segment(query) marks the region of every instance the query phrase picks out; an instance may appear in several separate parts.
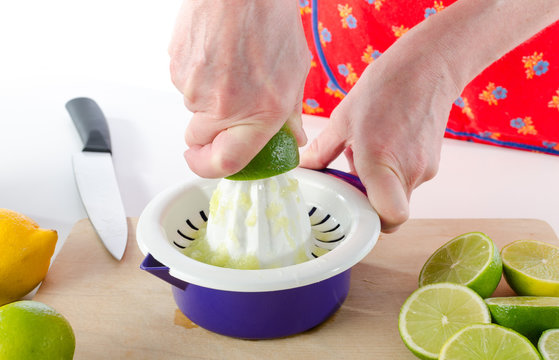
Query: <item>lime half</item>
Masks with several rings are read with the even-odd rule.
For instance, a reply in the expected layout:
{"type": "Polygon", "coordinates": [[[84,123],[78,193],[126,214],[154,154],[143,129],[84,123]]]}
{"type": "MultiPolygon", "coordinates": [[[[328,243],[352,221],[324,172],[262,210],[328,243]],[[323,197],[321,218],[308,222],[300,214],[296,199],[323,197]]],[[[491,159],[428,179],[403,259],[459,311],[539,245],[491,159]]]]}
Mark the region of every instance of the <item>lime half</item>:
{"type": "Polygon", "coordinates": [[[480,232],[471,232],[459,236],[447,242],[432,254],[423,267],[419,276],[419,286],[442,282],[451,282],[468,286],[484,298],[490,296],[495,290],[500,281],[502,274],[502,264],[498,249],[492,240],[486,235],[480,232]]]}
{"type": "Polygon", "coordinates": [[[538,342],[538,349],[544,360],[555,360],[559,359],[559,329],[551,329],[545,331],[540,338],[538,342]]]}
{"type": "Polygon", "coordinates": [[[532,240],[518,240],[504,247],[501,252],[503,264],[503,269],[506,281],[510,286],[518,295],[537,296],[559,296],[559,247],[543,242],[532,240]]]}
{"type": "Polygon", "coordinates": [[[462,329],[452,336],[444,345],[441,350],[439,360],[539,360],[540,357],[536,349],[526,338],[512,330],[494,324],[486,325],[471,325],[462,329]]]}
{"type": "Polygon", "coordinates": [[[524,335],[534,343],[536,343],[543,331],[554,328],[559,328],[559,297],[533,297],[522,296],[518,297],[498,297],[485,299],[493,318],[496,323],[514,330],[524,335]]]}
{"type": "Polygon", "coordinates": [[[448,338],[465,326],[478,323],[491,323],[491,318],[487,306],[479,295],[468,287],[452,283],[438,283],[424,286],[413,292],[403,304],[399,316],[399,332],[404,343],[415,355],[422,359],[437,359],[441,348],[448,338]]]}
{"type": "Polygon", "coordinates": [[[293,169],[299,165],[299,154],[297,142],[293,134],[287,125],[283,125],[281,129],[276,133],[264,147],[243,169],[226,178],[230,180],[255,180],[267,178],[281,174],[293,169]]]}

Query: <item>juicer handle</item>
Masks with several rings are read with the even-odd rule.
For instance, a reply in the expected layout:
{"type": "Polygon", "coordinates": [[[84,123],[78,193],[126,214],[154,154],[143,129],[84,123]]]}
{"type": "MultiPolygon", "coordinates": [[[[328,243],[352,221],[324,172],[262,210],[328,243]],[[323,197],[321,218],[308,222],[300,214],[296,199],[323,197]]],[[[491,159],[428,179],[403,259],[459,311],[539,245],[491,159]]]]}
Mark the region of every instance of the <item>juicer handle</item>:
{"type": "Polygon", "coordinates": [[[358,176],[339,170],[327,168],[317,170],[317,171],[330,175],[342,180],[351,185],[355,187],[359,190],[364,194],[367,195],[367,191],[365,187],[361,181],[358,176]]]}

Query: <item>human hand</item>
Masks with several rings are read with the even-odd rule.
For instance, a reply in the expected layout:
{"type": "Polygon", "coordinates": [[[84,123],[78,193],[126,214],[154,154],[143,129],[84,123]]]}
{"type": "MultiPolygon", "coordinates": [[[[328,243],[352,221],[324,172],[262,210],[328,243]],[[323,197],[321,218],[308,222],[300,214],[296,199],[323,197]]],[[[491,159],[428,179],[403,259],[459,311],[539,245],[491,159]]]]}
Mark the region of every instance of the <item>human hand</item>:
{"type": "Polygon", "coordinates": [[[185,106],[194,113],[184,136],[189,149],[185,153],[186,162],[194,172],[203,177],[225,177],[242,169],[281,127],[287,121],[300,146],[304,145],[306,138],[301,125],[301,114],[304,85],[310,64],[310,55],[304,35],[296,0],[268,1],[258,1],[238,0],[209,2],[201,0],[184,0],[169,49],[171,59],[171,75],[174,85],[183,93],[185,106]]]}
{"type": "Polygon", "coordinates": [[[352,89],[331,114],[331,118],[326,128],[312,143],[302,157],[301,166],[312,168],[324,168],[344,150],[352,171],[358,175],[366,188],[370,202],[379,214],[383,232],[393,232],[409,217],[409,199],[413,190],[422,183],[432,178],[437,172],[443,135],[452,103],[459,95],[460,91],[449,74],[448,64],[431,49],[429,44],[414,34],[412,29],[380,57],[368,66],[352,89]]]}

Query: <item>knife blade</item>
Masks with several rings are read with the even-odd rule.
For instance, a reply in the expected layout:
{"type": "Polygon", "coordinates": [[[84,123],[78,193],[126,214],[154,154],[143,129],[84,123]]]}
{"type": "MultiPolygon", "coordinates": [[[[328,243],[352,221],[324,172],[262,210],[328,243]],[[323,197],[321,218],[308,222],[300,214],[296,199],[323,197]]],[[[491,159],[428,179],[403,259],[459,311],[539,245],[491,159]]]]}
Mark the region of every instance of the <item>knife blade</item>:
{"type": "Polygon", "coordinates": [[[90,98],[80,97],[68,101],[65,106],[84,144],[83,150],[73,155],[73,169],[76,182],[81,199],[90,220],[99,237],[112,256],[118,260],[122,258],[126,248],[128,232],[126,217],[113,165],[110,136],[108,125],[104,115],[97,103],[90,98]]]}

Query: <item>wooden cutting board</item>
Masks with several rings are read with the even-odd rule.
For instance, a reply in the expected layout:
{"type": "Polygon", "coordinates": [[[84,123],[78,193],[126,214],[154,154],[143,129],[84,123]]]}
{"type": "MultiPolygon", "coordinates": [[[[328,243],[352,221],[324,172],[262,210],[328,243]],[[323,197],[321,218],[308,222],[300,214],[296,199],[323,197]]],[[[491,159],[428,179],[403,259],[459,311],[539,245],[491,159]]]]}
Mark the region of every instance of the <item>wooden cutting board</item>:
{"type": "MultiPolygon", "coordinates": [[[[415,359],[402,343],[397,330],[397,319],[400,307],[409,294],[416,289],[419,271],[429,255],[441,245],[457,235],[471,231],[481,231],[489,235],[500,248],[511,241],[528,238],[555,243],[559,242],[551,227],[543,221],[528,219],[480,219],[410,220],[396,234],[382,235],[373,251],[361,262],[353,268],[349,296],[339,311],[324,323],[305,333],[281,339],[259,341],[234,339],[210,332],[194,324],[178,310],[172,297],[170,285],[139,269],[143,257],[138,248],[135,239],[136,219],[129,219],[129,236],[127,250],[121,262],[115,261],[98,240],[88,220],[82,220],[76,224],[38,293],[34,299],[51,305],[65,316],[73,326],[77,342],[75,359],[332,359],[415,359]]],[[[494,296],[513,295],[503,279],[494,296]]]]}

